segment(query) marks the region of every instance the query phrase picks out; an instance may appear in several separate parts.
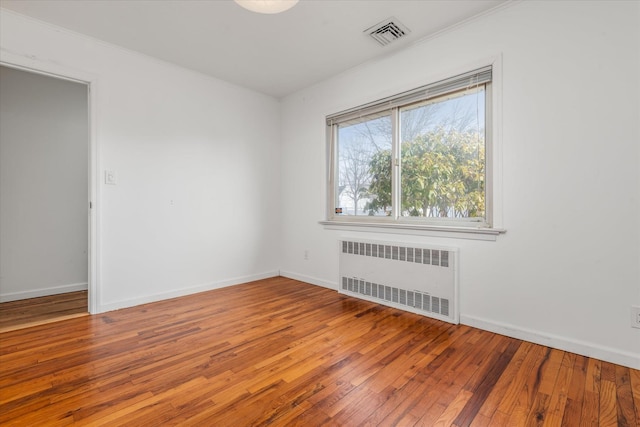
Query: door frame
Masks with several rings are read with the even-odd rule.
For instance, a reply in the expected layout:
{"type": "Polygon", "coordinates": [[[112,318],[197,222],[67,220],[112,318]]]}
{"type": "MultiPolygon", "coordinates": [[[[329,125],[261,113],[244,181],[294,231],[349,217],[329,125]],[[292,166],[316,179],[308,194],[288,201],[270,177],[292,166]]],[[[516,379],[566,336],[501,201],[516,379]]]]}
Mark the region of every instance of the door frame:
{"type": "Polygon", "coordinates": [[[3,49],[0,53],[0,65],[7,67],[83,84],[87,85],[88,127],[88,190],[87,208],[89,216],[88,229],[88,310],[91,315],[101,312],[100,271],[100,229],[99,225],[100,217],[100,189],[99,182],[100,160],[97,133],[96,134],[98,80],[98,76],[35,57],[19,55],[8,52],[3,49]]]}

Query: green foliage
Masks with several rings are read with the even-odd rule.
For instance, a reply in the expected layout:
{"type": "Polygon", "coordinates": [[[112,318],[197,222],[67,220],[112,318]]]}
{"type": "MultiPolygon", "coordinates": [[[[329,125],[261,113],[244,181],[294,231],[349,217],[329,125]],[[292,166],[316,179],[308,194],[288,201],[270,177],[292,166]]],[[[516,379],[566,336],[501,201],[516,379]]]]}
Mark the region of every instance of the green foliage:
{"type": "MultiPolygon", "coordinates": [[[[410,141],[401,143],[401,212],[402,216],[439,217],[484,217],[485,205],[484,188],[485,162],[484,143],[478,143],[479,134],[472,132],[445,131],[442,128],[419,136],[410,141]]],[[[391,195],[391,149],[378,151],[372,158],[369,164],[369,173],[371,177],[369,192],[372,199],[365,208],[371,215],[375,212],[384,211],[388,213],[392,202],[391,195]]]]}
{"type": "Polygon", "coordinates": [[[373,155],[369,165],[369,170],[371,181],[369,188],[369,194],[372,199],[365,207],[365,211],[369,211],[369,215],[373,215],[377,211],[382,211],[390,215],[390,210],[392,203],[391,193],[392,183],[391,165],[392,161],[391,152],[389,149],[379,151],[373,155]]]}

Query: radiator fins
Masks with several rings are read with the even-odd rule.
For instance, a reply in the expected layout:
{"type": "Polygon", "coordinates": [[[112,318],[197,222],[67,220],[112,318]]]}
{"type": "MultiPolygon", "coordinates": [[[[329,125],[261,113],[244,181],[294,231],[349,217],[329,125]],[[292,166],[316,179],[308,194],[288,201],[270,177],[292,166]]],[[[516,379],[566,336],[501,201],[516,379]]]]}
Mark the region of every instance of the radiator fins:
{"type": "Polygon", "coordinates": [[[382,301],[391,302],[420,310],[425,312],[438,314],[449,317],[449,300],[418,291],[412,291],[370,282],[350,277],[342,277],[341,284],[342,290],[378,299],[382,301]]]}
{"type": "Polygon", "coordinates": [[[457,324],[458,320],[457,285],[457,253],[455,249],[418,247],[418,245],[404,242],[368,241],[345,240],[339,242],[339,291],[345,294],[457,324]]]}
{"type": "Polygon", "coordinates": [[[449,267],[449,251],[443,250],[408,247],[370,243],[346,241],[342,241],[342,252],[345,253],[364,256],[381,258],[439,266],[444,267],[449,267]]]}

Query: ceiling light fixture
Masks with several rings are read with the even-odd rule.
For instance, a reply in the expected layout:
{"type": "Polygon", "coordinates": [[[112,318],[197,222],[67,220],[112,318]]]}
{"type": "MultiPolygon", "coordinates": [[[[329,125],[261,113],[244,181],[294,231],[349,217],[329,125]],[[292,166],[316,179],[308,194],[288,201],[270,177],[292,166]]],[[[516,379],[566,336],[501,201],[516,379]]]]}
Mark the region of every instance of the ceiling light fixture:
{"type": "Polygon", "coordinates": [[[283,12],[291,8],[297,4],[299,0],[234,0],[237,4],[246,9],[254,12],[266,14],[275,14],[283,12]]]}

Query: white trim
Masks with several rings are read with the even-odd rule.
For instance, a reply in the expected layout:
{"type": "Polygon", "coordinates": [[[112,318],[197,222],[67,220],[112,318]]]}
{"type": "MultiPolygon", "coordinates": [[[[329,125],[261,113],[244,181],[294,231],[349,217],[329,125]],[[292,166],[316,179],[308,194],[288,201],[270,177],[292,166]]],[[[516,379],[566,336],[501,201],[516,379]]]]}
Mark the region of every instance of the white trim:
{"type": "Polygon", "coordinates": [[[635,369],[640,369],[640,355],[609,347],[602,346],[595,344],[557,335],[544,333],[504,323],[462,314],[459,319],[462,324],[499,334],[545,346],[578,354],[635,369]]]}
{"type": "Polygon", "coordinates": [[[314,277],[292,272],[288,271],[284,271],[280,270],[280,276],[296,280],[315,285],[327,288],[338,292],[338,283],[328,281],[314,277]]]}
{"type": "Polygon", "coordinates": [[[478,13],[472,16],[457,22],[433,33],[427,35],[412,42],[412,45],[420,44],[428,42],[430,40],[438,38],[459,28],[464,27],[471,23],[482,19],[487,16],[495,14],[520,2],[525,0],[507,0],[491,8],[478,13]]]}
{"type": "Polygon", "coordinates": [[[491,104],[492,108],[490,112],[492,124],[491,125],[491,143],[488,152],[485,154],[491,163],[492,175],[489,180],[490,189],[488,188],[491,217],[489,219],[493,228],[500,229],[504,229],[503,178],[503,134],[502,130],[503,124],[503,94],[502,90],[503,78],[502,52],[493,58],[492,63],[491,104]]]}
{"type": "MultiPolygon", "coordinates": [[[[447,225],[441,225],[437,222],[425,220],[415,221],[419,226],[408,225],[397,213],[398,201],[394,200],[394,216],[390,218],[382,218],[377,222],[360,218],[356,216],[340,216],[335,214],[335,175],[336,171],[335,146],[335,126],[325,126],[327,149],[327,183],[325,220],[320,222],[326,229],[341,229],[343,222],[354,226],[353,231],[387,232],[381,228],[394,228],[402,234],[414,234],[441,237],[466,238],[476,240],[496,240],[498,235],[504,233],[503,200],[503,174],[502,153],[503,149],[502,132],[503,115],[502,84],[503,75],[502,68],[502,52],[451,68],[447,71],[435,73],[426,78],[422,77],[419,83],[405,83],[399,88],[389,88],[376,95],[369,94],[359,105],[365,105],[403,93],[425,85],[424,81],[433,82],[445,80],[472,70],[491,67],[492,71],[492,79],[487,96],[491,101],[491,109],[486,111],[486,118],[491,121],[490,132],[485,159],[487,171],[492,171],[486,177],[486,218],[482,228],[472,227],[479,222],[467,221],[460,221],[460,223],[473,225],[467,227],[469,235],[457,230],[466,227],[455,225],[455,221],[447,221],[447,225]],[[475,234],[488,235],[488,236],[473,237],[475,234]],[[360,220],[366,224],[359,224],[360,220]],[[418,231],[413,233],[408,230],[418,231]]],[[[335,114],[325,114],[325,119],[335,114]]],[[[349,108],[340,109],[346,112],[349,108]]],[[[395,195],[399,194],[396,187],[395,195]]]]}
{"type": "Polygon", "coordinates": [[[3,294],[0,294],[0,302],[7,302],[53,295],[73,292],[87,290],[88,288],[88,283],[84,282],[85,283],[79,283],[55,286],[26,291],[15,292],[3,294]]]}
{"type": "MultiPolygon", "coordinates": [[[[566,351],[636,369],[640,369],[640,356],[634,353],[595,344],[574,339],[527,329],[504,323],[477,317],[460,314],[459,319],[460,324],[495,333],[560,350],[566,351]]],[[[337,291],[339,284],[297,273],[281,271],[279,275],[314,285],[325,287],[337,291]]]]}
{"type": "Polygon", "coordinates": [[[332,230],[378,233],[404,234],[437,237],[466,239],[473,240],[496,241],[498,235],[506,232],[506,230],[493,228],[481,228],[442,226],[415,223],[413,224],[392,222],[380,223],[367,222],[327,221],[319,221],[319,224],[323,225],[325,229],[332,230]]]}
{"type": "Polygon", "coordinates": [[[88,270],[88,311],[92,314],[97,313],[100,302],[100,259],[99,255],[100,243],[100,217],[99,210],[100,204],[99,181],[100,162],[97,132],[98,115],[97,111],[98,87],[98,79],[96,75],[72,68],[67,67],[51,61],[24,54],[13,53],[3,48],[0,51],[0,65],[24,70],[67,80],[71,80],[87,84],[88,88],[88,106],[89,148],[88,169],[89,193],[87,203],[92,203],[92,209],[89,209],[88,270]]]}
{"type": "Polygon", "coordinates": [[[267,272],[237,277],[199,285],[181,289],[153,294],[142,297],[123,300],[105,304],[101,304],[98,308],[97,314],[120,309],[132,307],[144,304],[166,300],[221,288],[242,284],[253,281],[276,277],[279,275],[279,271],[267,271],[267,272]]]}

